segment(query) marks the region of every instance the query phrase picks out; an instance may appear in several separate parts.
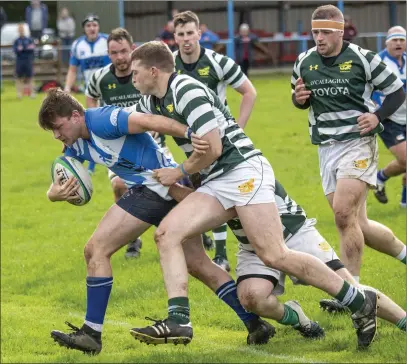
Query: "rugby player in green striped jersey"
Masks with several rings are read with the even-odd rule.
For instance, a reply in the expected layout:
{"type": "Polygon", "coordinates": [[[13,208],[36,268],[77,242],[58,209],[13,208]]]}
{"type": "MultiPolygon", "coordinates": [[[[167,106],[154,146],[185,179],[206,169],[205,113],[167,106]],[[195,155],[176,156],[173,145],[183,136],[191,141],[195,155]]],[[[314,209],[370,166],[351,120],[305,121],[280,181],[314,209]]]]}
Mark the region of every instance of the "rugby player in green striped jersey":
{"type": "MultiPolygon", "coordinates": [[[[271,165],[235,121],[229,111],[214,92],[200,82],[186,75],[178,75],[174,70],[174,57],[167,45],[154,40],[137,48],[132,54],[133,83],[143,96],[134,108],[137,112],[167,116],[187,126],[209,144],[205,154],[195,152],[186,138],[174,138],[175,142],[186,154],[187,160],[176,168],[162,168],[154,171],[153,176],[163,185],[170,186],[188,175],[199,172],[203,184],[170,211],[162,221],[155,232],[155,238],[168,297],[168,317],[163,320],[154,320],[155,324],[142,328],[131,328],[132,335],[143,342],[161,344],[177,341],[189,343],[193,336],[188,297],[188,272],[182,245],[186,239],[218,226],[238,216],[246,235],[259,257],[267,266],[275,268],[323,291],[336,298],[350,309],[357,333],[359,347],[368,347],[375,337],[377,325],[377,292],[367,287],[362,290],[346,282],[319,260],[308,254],[288,249],[284,243],[283,230],[276,203],[274,173],[271,165]]],[[[226,292],[236,292],[236,287],[231,284],[226,292]]]]}
{"type": "Polygon", "coordinates": [[[323,190],[334,213],[336,226],[340,236],[340,248],[342,261],[355,279],[359,281],[363,249],[365,243],[370,247],[400,260],[405,264],[405,245],[396,237],[390,229],[379,223],[368,219],[366,208],[366,200],[368,189],[376,186],[378,155],[377,134],[383,130],[381,122],[394,113],[406,99],[402,82],[375,53],[343,40],[344,21],[342,12],[334,5],[325,5],[317,8],[312,15],[312,32],[316,46],[300,54],[295,63],[291,80],[292,100],[295,106],[301,109],[308,109],[308,125],[312,143],[318,145],[319,161],[323,190]],[[371,99],[373,90],[381,90],[387,99],[377,111],[371,99]]]}
{"type": "MultiPolygon", "coordinates": [[[[200,44],[201,33],[199,25],[199,19],[197,15],[189,10],[178,14],[174,17],[175,41],[178,45],[179,49],[174,52],[175,62],[175,68],[178,74],[183,74],[191,76],[204,84],[213,91],[221,100],[227,106],[226,89],[228,84],[242,96],[240,107],[240,111],[237,123],[243,130],[247,122],[253,109],[256,97],[256,91],[253,85],[234,60],[226,56],[219,54],[212,50],[204,48],[200,44]]],[[[227,231],[227,224],[223,225],[213,230],[213,234],[216,246],[215,256],[213,261],[228,271],[230,271],[230,265],[227,259],[226,247],[227,231]]]]}

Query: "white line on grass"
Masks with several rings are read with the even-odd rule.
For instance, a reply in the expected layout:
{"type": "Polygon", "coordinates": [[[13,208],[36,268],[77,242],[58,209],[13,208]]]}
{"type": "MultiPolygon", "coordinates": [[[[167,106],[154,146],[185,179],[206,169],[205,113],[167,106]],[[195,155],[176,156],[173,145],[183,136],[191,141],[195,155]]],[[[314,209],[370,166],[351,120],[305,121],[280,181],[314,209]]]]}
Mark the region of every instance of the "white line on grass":
{"type": "MultiPolygon", "coordinates": [[[[318,363],[324,364],[324,362],[310,360],[303,357],[292,356],[288,355],[279,355],[273,354],[263,350],[257,348],[246,346],[247,347],[236,348],[235,346],[227,345],[222,345],[226,348],[244,353],[248,353],[263,357],[273,357],[277,359],[287,360],[288,362],[311,363],[311,364],[318,363]]],[[[130,323],[113,320],[105,320],[105,323],[116,326],[128,327],[129,328],[133,327],[130,323]]],[[[69,315],[73,317],[83,318],[84,316],[80,314],[70,312],[69,315]]]]}

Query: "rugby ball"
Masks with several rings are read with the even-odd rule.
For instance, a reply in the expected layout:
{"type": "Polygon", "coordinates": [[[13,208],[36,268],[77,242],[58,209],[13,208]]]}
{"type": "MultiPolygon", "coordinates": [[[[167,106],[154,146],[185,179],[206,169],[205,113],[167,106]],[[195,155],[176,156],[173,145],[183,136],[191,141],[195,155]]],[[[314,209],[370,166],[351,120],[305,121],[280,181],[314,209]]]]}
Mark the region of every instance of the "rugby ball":
{"type": "Polygon", "coordinates": [[[74,205],[79,206],[85,205],[90,201],[93,191],[93,187],[92,183],[91,178],[87,170],[80,161],[74,158],[65,156],[61,156],[56,158],[52,165],[51,172],[52,177],[52,181],[55,182],[62,175],[61,184],[62,186],[67,181],[69,177],[73,176],[77,179],[80,185],[79,189],[76,193],[76,199],[67,202],[74,205]]]}

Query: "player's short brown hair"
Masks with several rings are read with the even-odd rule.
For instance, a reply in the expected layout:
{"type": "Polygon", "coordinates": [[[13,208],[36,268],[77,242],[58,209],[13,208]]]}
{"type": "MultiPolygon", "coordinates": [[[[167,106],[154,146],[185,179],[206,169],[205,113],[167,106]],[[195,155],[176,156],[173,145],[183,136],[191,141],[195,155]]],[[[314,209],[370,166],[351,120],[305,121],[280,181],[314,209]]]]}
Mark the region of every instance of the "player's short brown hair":
{"type": "Polygon", "coordinates": [[[198,16],[194,12],[190,11],[185,11],[175,15],[173,20],[174,22],[174,29],[179,25],[184,26],[185,24],[193,22],[197,27],[198,29],[200,24],[198,16]]]}
{"type": "Polygon", "coordinates": [[[167,45],[161,41],[152,41],[145,43],[133,51],[131,57],[132,61],[140,60],[141,64],[147,67],[155,67],[165,72],[174,72],[175,64],[173,55],[171,51],[167,45]]]}
{"type": "Polygon", "coordinates": [[[313,12],[312,16],[312,20],[331,20],[344,21],[344,18],[342,13],[340,9],[333,5],[332,4],[320,6],[313,12]]]}
{"type": "Polygon", "coordinates": [[[46,130],[52,130],[57,117],[71,117],[74,110],[78,111],[82,115],[84,115],[85,110],[78,100],[77,100],[67,92],[64,91],[59,88],[54,88],[49,90],[46,97],[43,101],[39,111],[38,118],[39,125],[46,130]]]}
{"type": "Polygon", "coordinates": [[[110,33],[107,40],[107,42],[108,46],[110,42],[113,41],[119,41],[126,40],[130,45],[131,47],[133,44],[133,39],[131,35],[126,29],[120,27],[113,29],[110,33]]]}

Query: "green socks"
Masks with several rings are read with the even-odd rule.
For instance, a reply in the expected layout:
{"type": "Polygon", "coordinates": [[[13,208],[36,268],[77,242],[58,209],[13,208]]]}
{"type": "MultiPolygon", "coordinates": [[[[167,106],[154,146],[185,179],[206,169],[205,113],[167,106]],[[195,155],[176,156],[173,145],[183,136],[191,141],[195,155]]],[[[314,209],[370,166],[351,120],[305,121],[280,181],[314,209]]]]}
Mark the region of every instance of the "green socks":
{"type": "Polygon", "coordinates": [[[190,322],[190,318],[189,315],[190,311],[189,306],[189,302],[188,297],[175,297],[168,300],[168,319],[179,324],[186,324],[190,322]]]}
{"type": "Polygon", "coordinates": [[[401,319],[397,322],[396,326],[401,330],[405,332],[406,330],[406,317],[405,317],[401,319]]]}
{"type": "Polygon", "coordinates": [[[355,287],[344,281],[343,287],[340,291],[335,297],[339,302],[346,306],[350,309],[353,314],[360,309],[363,305],[365,298],[363,294],[355,287]]]}
{"type": "Polygon", "coordinates": [[[297,314],[291,307],[284,304],[284,315],[282,319],[278,321],[277,322],[284,325],[289,325],[294,326],[298,324],[299,324],[299,319],[297,314]]]}
{"type": "Polygon", "coordinates": [[[403,249],[400,253],[396,258],[397,259],[401,261],[402,263],[406,264],[406,247],[405,245],[403,249]]]}
{"type": "Polygon", "coordinates": [[[215,252],[215,256],[219,256],[227,260],[226,244],[227,234],[227,224],[224,224],[219,227],[215,229],[212,230],[216,248],[215,252]]]}

